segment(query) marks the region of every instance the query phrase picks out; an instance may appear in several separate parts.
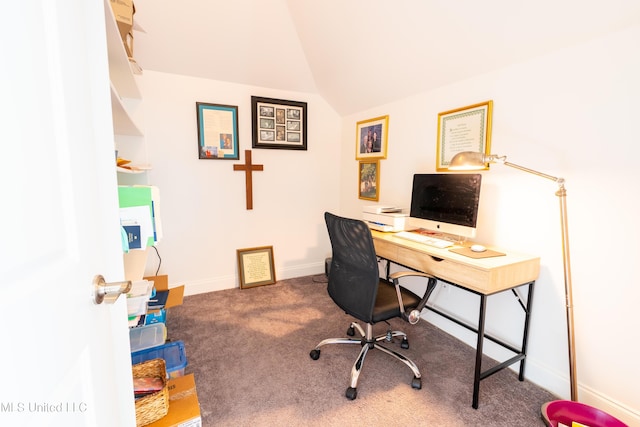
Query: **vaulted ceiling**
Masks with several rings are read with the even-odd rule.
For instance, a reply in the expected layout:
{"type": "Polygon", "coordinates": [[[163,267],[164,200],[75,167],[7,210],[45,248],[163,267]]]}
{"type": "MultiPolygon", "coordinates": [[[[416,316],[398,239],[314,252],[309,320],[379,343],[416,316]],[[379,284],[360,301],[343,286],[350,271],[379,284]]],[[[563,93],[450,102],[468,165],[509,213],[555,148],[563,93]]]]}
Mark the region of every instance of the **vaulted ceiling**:
{"type": "Polygon", "coordinates": [[[497,69],[639,23],[640,19],[640,0],[538,0],[534,2],[507,0],[153,0],[135,0],[137,26],[144,31],[135,31],[134,57],[143,69],[198,77],[283,90],[319,93],[341,115],[350,114],[497,69]]]}

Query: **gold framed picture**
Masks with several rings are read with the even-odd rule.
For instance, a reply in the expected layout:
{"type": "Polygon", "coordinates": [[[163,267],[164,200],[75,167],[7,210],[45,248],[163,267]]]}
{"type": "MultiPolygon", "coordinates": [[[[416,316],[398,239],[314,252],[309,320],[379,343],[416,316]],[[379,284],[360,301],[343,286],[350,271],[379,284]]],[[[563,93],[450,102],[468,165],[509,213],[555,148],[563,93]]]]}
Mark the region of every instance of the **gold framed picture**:
{"type": "Polygon", "coordinates": [[[387,115],[357,122],[356,128],[356,160],[373,159],[385,159],[387,155],[388,123],[389,116],[387,115]]]}
{"type": "Polygon", "coordinates": [[[447,171],[452,157],[459,152],[468,151],[490,154],[490,149],[493,100],[439,113],[438,120],[436,171],[447,171]]]}
{"type": "Polygon", "coordinates": [[[366,160],[359,162],[358,188],[359,199],[377,201],[379,200],[380,185],[380,164],[379,160],[366,160]]]}
{"type": "Polygon", "coordinates": [[[274,266],[273,246],[258,247],[242,249],[237,249],[238,267],[240,288],[243,289],[272,284],[276,282],[274,266]]]}

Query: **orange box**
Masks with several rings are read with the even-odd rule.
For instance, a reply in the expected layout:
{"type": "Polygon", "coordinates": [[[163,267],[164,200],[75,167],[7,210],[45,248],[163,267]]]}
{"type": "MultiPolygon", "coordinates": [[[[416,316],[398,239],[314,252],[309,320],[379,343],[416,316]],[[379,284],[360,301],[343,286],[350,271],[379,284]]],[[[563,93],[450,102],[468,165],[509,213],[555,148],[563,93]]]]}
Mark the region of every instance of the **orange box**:
{"type": "Polygon", "coordinates": [[[193,373],[185,376],[168,379],[169,405],[169,410],[167,415],[152,423],[147,425],[147,427],[202,427],[202,422],[198,398],[197,395],[195,381],[193,373]]]}
{"type": "Polygon", "coordinates": [[[161,275],[157,276],[149,276],[142,278],[154,282],[154,286],[157,292],[169,291],[166,303],[165,304],[165,308],[168,308],[180,305],[183,303],[184,291],[184,285],[177,286],[169,289],[168,275],[161,275]]]}

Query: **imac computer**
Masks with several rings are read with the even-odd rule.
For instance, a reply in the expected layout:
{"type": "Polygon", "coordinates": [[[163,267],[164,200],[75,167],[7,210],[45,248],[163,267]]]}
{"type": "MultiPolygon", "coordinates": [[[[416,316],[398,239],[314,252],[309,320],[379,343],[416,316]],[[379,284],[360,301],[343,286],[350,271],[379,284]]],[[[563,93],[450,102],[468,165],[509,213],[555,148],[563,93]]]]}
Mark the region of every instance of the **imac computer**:
{"type": "Polygon", "coordinates": [[[431,232],[442,233],[468,238],[474,238],[476,234],[476,224],[477,220],[481,185],[481,174],[477,173],[471,174],[446,173],[442,174],[415,174],[413,180],[410,213],[406,220],[406,230],[424,229],[431,232]]]}

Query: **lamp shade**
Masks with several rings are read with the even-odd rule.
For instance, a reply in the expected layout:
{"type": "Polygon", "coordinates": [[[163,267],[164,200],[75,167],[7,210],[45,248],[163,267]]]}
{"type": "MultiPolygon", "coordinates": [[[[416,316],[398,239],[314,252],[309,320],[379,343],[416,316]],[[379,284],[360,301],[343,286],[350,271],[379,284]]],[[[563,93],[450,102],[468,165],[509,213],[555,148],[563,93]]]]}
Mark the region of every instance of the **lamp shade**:
{"type": "Polygon", "coordinates": [[[483,153],[477,152],[466,151],[458,153],[452,158],[448,167],[449,170],[473,170],[484,169],[486,168],[486,164],[490,162],[490,159],[487,159],[483,153]]]}

